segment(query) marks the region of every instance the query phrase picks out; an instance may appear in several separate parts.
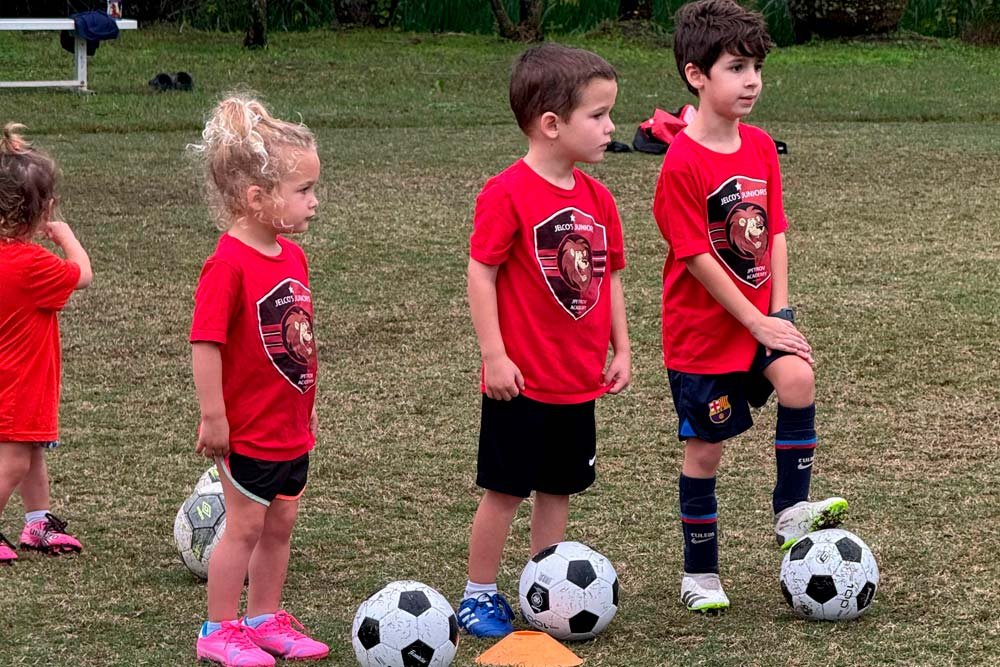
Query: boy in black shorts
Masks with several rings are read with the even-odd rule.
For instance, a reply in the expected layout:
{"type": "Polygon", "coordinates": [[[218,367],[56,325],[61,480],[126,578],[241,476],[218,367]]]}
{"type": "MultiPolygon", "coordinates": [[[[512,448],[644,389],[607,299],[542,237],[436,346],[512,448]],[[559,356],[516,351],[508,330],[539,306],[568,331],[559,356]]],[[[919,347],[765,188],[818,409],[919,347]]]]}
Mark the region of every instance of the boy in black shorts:
{"type": "Polygon", "coordinates": [[[468,270],[469,302],[482,356],[482,409],[477,484],[485,489],[471,530],[468,584],[458,614],[459,624],[473,636],[500,637],[512,631],[512,611],[495,583],[509,527],[520,503],[535,492],[531,526],[532,554],[564,539],[570,495],[587,489],[595,479],[596,443],[595,398],[623,390],[630,381],[630,350],[619,270],[625,266],[621,225],[614,199],[603,185],[574,166],[578,162],[601,162],[614,129],[610,116],[617,94],[616,72],[594,53],[550,43],[527,50],[516,60],[510,81],[510,104],[520,127],[528,139],[527,155],[487,182],[477,199],[468,270]],[[615,354],[608,363],[609,342],[615,354]]]}
{"type": "Polygon", "coordinates": [[[761,407],[774,390],[779,398],[775,443],[777,482],[772,495],[777,542],[786,549],[807,532],[841,523],[848,503],[839,496],[809,503],[810,476],[816,444],[813,361],[810,345],[796,327],[788,301],[787,251],[780,171],[774,142],[763,130],[740,122],[749,114],[761,91],[761,67],[771,44],[763,17],[729,0],[700,0],[684,6],[676,13],[674,47],[679,74],[699,101],[696,117],[676,138],[665,158],[654,198],[654,216],[669,246],[663,276],[663,352],[685,449],[679,489],[685,565],[680,597],[690,611],[717,612],[730,606],[719,579],[715,478],[725,441],[751,428],[750,406],[761,407]]]}

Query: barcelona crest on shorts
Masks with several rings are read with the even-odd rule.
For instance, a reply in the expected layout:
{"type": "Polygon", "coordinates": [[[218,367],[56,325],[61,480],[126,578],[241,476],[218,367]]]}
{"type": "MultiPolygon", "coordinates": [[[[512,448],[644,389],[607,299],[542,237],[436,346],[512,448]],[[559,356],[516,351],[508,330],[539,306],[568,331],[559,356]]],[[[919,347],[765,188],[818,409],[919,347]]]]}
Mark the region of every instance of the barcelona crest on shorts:
{"type": "Polygon", "coordinates": [[[717,399],[713,400],[708,403],[709,413],[709,417],[712,423],[717,424],[721,424],[727,421],[730,417],[732,412],[729,400],[728,395],[723,395],[717,399]]]}
{"type": "Polygon", "coordinates": [[[278,372],[302,394],[315,386],[318,362],[317,357],[317,344],[313,328],[313,312],[310,289],[299,281],[289,278],[282,281],[257,303],[258,316],[261,338],[267,355],[278,372]]]}
{"type": "Polygon", "coordinates": [[[607,263],[607,238],[605,226],[597,222],[591,215],[572,207],[561,210],[534,227],[535,253],[544,278],[556,302],[570,315],[577,320],[583,317],[598,303],[607,263]]]}
{"type": "Polygon", "coordinates": [[[711,246],[716,256],[737,280],[754,288],[758,288],[770,278],[771,274],[767,205],[767,181],[743,176],[735,176],[722,185],[708,197],[708,227],[711,246]]]}

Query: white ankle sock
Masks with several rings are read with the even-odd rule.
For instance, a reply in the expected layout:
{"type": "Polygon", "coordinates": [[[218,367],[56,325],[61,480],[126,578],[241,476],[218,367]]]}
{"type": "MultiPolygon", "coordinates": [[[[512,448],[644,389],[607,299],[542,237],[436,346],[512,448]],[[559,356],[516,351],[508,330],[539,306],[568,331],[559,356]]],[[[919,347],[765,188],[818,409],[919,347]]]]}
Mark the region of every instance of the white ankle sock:
{"type": "Polygon", "coordinates": [[[474,583],[470,579],[467,583],[463,597],[463,599],[475,598],[482,594],[494,595],[497,594],[498,590],[496,582],[485,584],[474,583]]]}
{"type": "Polygon", "coordinates": [[[47,509],[43,510],[39,510],[25,513],[25,523],[28,524],[38,521],[44,520],[46,515],[50,511],[47,509]]]}

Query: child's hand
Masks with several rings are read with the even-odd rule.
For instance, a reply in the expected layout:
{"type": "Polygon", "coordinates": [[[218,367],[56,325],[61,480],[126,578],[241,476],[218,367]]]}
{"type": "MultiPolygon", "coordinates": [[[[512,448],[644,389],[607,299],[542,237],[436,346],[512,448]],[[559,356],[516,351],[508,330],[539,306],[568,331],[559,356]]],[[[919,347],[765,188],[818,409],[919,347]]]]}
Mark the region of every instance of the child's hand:
{"type": "Polygon", "coordinates": [[[508,401],[518,396],[524,388],[524,380],[520,369],[504,354],[498,359],[490,361],[484,361],[486,394],[491,399],[508,401]]]}
{"type": "Polygon", "coordinates": [[[750,327],[750,332],[756,340],[767,348],[769,355],[772,350],[778,350],[795,354],[809,363],[814,365],[814,360],[811,354],[811,347],[802,333],[790,322],[781,318],[762,316],[750,327]]]}
{"type": "Polygon", "coordinates": [[[310,431],[314,438],[318,437],[318,414],[316,409],[314,405],[310,418],[310,422],[309,425],[310,431]]]}
{"type": "Polygon", "coordinates": [[[70,239],[75,239],[75,235],[69,225],[63,221],[55,220],[51,220],[46,222],[42,231],[45,237],[53,242],[62,248],[70,239]]]}
{"type": "Polygon", "coordinates": [[[202,417],[199,428],[199,435],[195,453],[202,453],[206,458],[213,459],[224,456],[229,453],[230,448],[229,439],[229,427],[227,418],[223,415],[218,417],[202,417]]]}
{"type": "Polygon", "coordinates": [[[631,378],[631,360],[630,353],[625,352],[621,353],[616,352],[613,357],[604,374],[603,380],[605,385],[610,385],[609,394],[618,394],[629,386],[631,378]]]}

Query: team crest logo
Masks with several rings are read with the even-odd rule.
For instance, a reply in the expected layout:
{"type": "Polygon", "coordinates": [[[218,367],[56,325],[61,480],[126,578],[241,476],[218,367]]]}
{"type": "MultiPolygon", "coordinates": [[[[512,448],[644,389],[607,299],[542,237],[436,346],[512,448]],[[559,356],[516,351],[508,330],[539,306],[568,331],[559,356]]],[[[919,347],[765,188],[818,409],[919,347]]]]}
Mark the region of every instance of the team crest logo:
{"type": "Polygon", "coordinates": [[[715,424],[721,424],[727,421],[731,415],[731,406],[727,395],[724,395],[719,398],[711,401],[708,404],[710,421],[715,424]]]}
{"type": "Polygon", "coordinates": [[[713,251],[736,279],[755,288],[759,287],[770,278],[770,262],[767,205],[767,181],[738,176],[726,182],[708,198],[709,235],[713,251]]]}
{"type": "Polygon", "coordinates": [[[299,392],[304,393],[315,385],[317,366],[317,342],[313,331],[311,291],[297,280],[285,279],[257,303],[259,327],[265,351],[277,371],[299,392]]]}
{"type": "Polygon", "coordinates": [[[566,208],[535,226],[535,249],[540,268],[553,296],[563,309],[575,319],[579,319],[586,315],[599,301],[607,260],[606,229],[591,216],[575,208],[566,208]]]}

